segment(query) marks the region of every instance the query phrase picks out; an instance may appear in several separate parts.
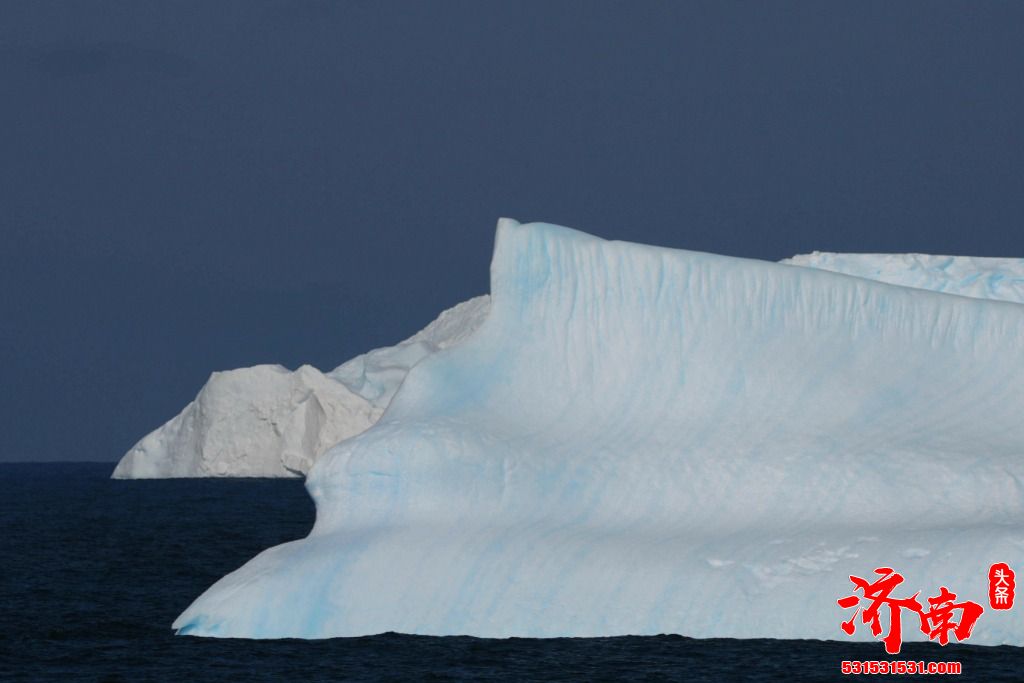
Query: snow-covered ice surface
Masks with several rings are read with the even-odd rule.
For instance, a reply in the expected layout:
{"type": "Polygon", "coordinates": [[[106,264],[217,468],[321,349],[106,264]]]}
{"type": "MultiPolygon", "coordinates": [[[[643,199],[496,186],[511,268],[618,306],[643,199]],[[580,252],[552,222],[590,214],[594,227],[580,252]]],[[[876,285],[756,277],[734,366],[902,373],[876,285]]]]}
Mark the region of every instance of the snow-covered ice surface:
{"type": "Polygon", "coordinates": [[[117,478],[220,477],[282,477],[303,475],[326,449],[369,428],[380,416],[410,368],[427,355],[461,341],[475,330],[486,315],[490,297],[480,296],[445,311],[425,329],[396,346],[378,349],[350,360],[326,375],[306,364],[293,372],[281,366],[265,365],[214,373],[195,398],[180,414],[139,441],[120,461],[112,476],[117,478]]]}
{"type": "Polygon", "coordinates": [[[489,295],[484,295],[470,299],[444,311],[424,329],[396,346],[379,348],[353,358],[329,373],[329,377],[339,382],[368,401],[375,410],[382,412],[386,408],[411,367],[432,353],[458,343],[470,336],[483,322],[489,308],[489,295]]]}
{"type": "MultiPolygon", "coordinates": [[[[501,221],[492,266],[492,307],[481,327],[461,343],[415,364],[377,425],[329,450],[311,469],[306,485],[317,505],[317,522],[307,538],[269,549],[207,590],[173,624],[182,634],[260,638],[350,636],[383,632],[493,636],[587,636],[674,633],[697,637],[845,638],[839,623],[852,616],[835,602],[851,592],[850,573],[869,578],[874,567],[893,566],[907,578],[896,597],[936,595],[940,586],[987,606],[987,569],[997,560],[1024,567],[1024,397],[1024,306],[894,286],[815,269],[601,240],[566,228],[501,221]]],[[[1024,643],[1024,610],[986,611],[973,631],[972,644],[1024,643]]],[[[925,638],[905,617],[904,638],[925,638]]],[[[855,637],[871,639],[864,624],[855,637]]]]}
{"type": "Polygon", "coordinates": [[[1024,304],[1024,259],[929,255],[925,254],[856,254],[816,252],[795,256],[781,262],[790,264],[817,268],[899,285],[978,298],[1011,301],[1024,304]]]}

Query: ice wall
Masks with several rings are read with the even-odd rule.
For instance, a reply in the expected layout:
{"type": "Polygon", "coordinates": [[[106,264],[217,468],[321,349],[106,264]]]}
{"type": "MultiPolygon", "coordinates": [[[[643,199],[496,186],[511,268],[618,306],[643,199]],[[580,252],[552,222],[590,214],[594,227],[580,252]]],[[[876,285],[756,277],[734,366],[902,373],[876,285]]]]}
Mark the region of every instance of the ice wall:
{"type": "MultiPolygon", "coordinates": [[[[269,549],[207,590],[173,624],[183,634],[264,638],[350,636],[388,631],[489,636],[582,636],[675,633],[697,637],[846,638],[838,624],[851,616],[835,602],[851,592],[850,573],[868,577],[876,566],[896,567],[906,578],[907,594],[935,595],[940,585],[985,605],[987,567],[997,560],[1024,567],[1024,398],[1024,307],[899,287],[820,270],[602,240],[566,228],[501,222],[492,265],[492,310],[471,337],[416,364],[376,426],[330,450],[311,470],[306,484],[317,505],[317,522],[308,538],[269,549]]],[[[1024,610],[984,613],[970,643],[1024,645],[1024,610]]],[[[920,631],[904,628],[906,639],[921,639],[920,631]]]]}

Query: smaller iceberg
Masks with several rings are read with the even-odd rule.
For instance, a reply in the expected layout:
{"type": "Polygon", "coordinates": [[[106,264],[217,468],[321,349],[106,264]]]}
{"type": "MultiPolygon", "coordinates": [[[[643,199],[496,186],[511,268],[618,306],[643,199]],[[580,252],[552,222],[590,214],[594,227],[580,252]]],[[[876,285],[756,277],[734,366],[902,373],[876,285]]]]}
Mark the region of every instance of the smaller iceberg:
{"type": "Polygon", "coordinates": [[[487,313],[489,298],[482,295],[448,309],[420,332],[395,346],[377,349],[352,359],[326,375],[308,364],[292,372],[279,365],[264,365],[213,373],[196,397],[178,415],[139,441],[119,462],[111,477],[120,479],[210,477],[292,477],[305,475],[318,457],[334,444],[365,431],[378,420],[411,367],[426,357],[460,341],[475,331],[487,313]]]}

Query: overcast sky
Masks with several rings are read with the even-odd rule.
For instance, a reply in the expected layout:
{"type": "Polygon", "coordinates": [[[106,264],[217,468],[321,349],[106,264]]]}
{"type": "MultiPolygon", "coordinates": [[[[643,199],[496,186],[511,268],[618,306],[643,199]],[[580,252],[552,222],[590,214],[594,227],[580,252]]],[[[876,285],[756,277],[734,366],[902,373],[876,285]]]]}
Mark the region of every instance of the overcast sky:
{"type": "Polygon", "coordinates": [[[815,250],[1024,256],[1024,3],[866,2],[351,2],[3,1],[0,13],[0,460],[113,460],[191,400],[211,371],[262,363],[332,367],[358,353],[403,339],[450,305],[485,291],[494,224],[499,216],[564,224],[610,238],[767,259],[815,250]]]}

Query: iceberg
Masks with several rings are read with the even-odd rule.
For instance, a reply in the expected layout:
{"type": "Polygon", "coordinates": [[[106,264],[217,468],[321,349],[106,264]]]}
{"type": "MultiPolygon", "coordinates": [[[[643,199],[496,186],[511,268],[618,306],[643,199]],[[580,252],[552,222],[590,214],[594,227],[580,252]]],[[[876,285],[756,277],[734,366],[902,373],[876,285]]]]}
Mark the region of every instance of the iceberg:
{"type": "MultiPolygon", "coordinates": [[[[476,331],[414,364],[375,426],[330,448],[311,468],[305,484],[316,504],[317,520],[308,537],[266,550],[199,596],[172,624],[179,634],[247,638],[322,638],[387,632],[495,637],[603,636],[675,633],[696,637],[847,639],[839,624],[854,615],[836,601],[852,593],[851,575],[870,577],[875,568],[893,567],[905,577],[906,594],[935,595],[941,586],[987,607],[987,571],[994,562],[1024,567],[1024,305],[916,289],[815,268],[602,240],[566,227],[499,221],[492,264],[490,309],[476,331]]],[[[1024,644],[1024,610],[986,610],[973,630],[971,644],[1024,644]]],[[[927,638],[904,619],[904,640],[927,638]]],[[[873,638],[861,623],[852,638],[873,638]]]]}
{"type": "Polygon", "coordinates": [[[138,442],[119,462],[112,477],[128,479],[214,476],[260,477],[298,476],[307,471],[315,457],[332,445],[369,427],[379,415],[369,402],[307,364],[292,372],[279,365],[261,365],[254,367],[213,373],[196,398],[177,416],[138,442]]]}
{"type": "Polygon", "coordinates": [[[460,341],[474,331],[486,314],[490,298],[481,295],[446,310],[426,328],[395,346],[376,349],[355,358],[326,374],[307,364],[293,372],[279,365],[265,365],[213,373],[195,399],[181,413],[139,441],[119,462],[111,477],[121,479],[193,477],[292,477],[305,475],[315,460],[328,448],[367,429],[380,417],[410,368],[426,356],[460,341]]]}

